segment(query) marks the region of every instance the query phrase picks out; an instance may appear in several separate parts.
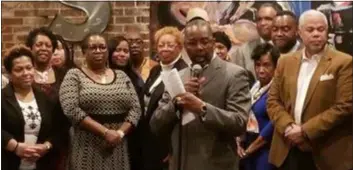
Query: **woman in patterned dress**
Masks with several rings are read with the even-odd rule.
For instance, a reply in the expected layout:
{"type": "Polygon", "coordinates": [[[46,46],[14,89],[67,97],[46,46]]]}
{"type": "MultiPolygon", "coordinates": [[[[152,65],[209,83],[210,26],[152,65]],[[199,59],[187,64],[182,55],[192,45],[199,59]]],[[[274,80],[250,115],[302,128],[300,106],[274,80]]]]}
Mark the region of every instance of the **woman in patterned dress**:
{"type": "Polygon", "coordinates": [[[15,46],[9,51],[4,60],[4,64],[9,74],[10,82],[2,91],[1,126],[2,130],[1,134],[2,142],[2,164],[1,169],[8,170],[45,170],[54,169],[53,164],[55,158],[53,154],[60,144],[60,136],[57,130],[58,124],[56,112],[59,110],[53,102],[40,90],[32,86],[34,79],[34,75],[33,56],[31,51],[27,48],[23,46],[15,46]]]}
{"type": "Polygon", "coordinates": [[[60,89],[59,96],[65,114],[71,121],[74,128],[74,135],[72,140],[69,166],[70,170],[82,170],[86,169],[95,170],[130,170],[127,142],[124,137],[132,127],[136,125],[141,114],[141,110],[137,96],[134,87],[126,74],[119,70],[114,70],[107,68],[108,52],[107,42],[105,38],[98,34],[91,34],[86,37],[81,46],[83,52],[86,57],[86,63],[88,64],[80,69],[77,68],[69,70],[65,77],[60,89]]]}

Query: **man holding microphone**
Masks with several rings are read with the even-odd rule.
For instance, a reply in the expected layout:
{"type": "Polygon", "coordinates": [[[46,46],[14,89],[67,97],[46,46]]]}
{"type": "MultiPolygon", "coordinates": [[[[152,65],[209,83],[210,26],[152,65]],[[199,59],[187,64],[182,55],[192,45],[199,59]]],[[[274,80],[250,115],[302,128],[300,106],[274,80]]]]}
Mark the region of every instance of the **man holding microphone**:
{"type": "Polygon", "coordinates": [[[181,77],[184,82],[186,93],[178,94],[173,100],[167,92],[160,101],[158,108],[152,117],[150,123],[152,131],[157,134],[167,133],[171,133],[172,151],[172,170],[193,170],[197,169],[208,170],[238,170],[238,163],[234,149],[234,137],[240,135],[245,132],[248,115],[250,108],[250,99],[247,75],[246,71],[240,67],[216,57],[214,53],[214,39],[212,35],[212,31],[209,22],[197,17],[188,22],[184,30],[185,38],[184,47],[194,65],[198,64],[202,69],[202,73],[198,76],[192,74],[192,69],[186,68],[180,72],[181,77]],[[180,115],[186,110],[191,112],[195,115],[195,119],[183,126],[180,125],[180,115]]]}

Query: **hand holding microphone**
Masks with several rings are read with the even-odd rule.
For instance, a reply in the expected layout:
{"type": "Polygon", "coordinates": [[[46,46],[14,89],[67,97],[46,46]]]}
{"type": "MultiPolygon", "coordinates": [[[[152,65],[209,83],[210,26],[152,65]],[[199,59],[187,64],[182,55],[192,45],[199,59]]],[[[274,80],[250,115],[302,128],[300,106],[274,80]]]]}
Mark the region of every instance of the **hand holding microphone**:
{"type": "Polygon", "coordinates": [[[188,81],[184,84],[186,92],[187,93],[180,94],[176,96],[176,104],[184,109],[185,109],[194,113],[199,113],[202,111],[202,107],[206,104],[197,96],[200,96],[200,89],[202,84],[205,80],[205,78],[201,76],[202,71],[202,67],[198,64],[197,64],[192,67],[190,80],[188,81]]]}
{"type": "Polygon", "coordinates": [[[202,77],[201,78],[203,69],[202,69],[201,65],[197,64],[196,64],[192,67],[191,72],[191,76],[190,80],[185,83],[184,85],[186,92],[189,92],[199,97],[200,91],[201,84],[206,80],[204,79],[206,78],[202,77]]]}

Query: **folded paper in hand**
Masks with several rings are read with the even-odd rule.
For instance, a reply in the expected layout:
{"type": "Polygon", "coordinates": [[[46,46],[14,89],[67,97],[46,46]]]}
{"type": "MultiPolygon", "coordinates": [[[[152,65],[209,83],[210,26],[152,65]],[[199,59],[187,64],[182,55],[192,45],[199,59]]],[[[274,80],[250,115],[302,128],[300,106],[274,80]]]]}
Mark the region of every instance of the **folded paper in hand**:
{"type": "MultiPolygon", "coordinates": [[[[162,71],[161,73],[161,77],[164,84],[165,88],[171,97],[172,98],[173,98],[179,94],[184,93],[186,92],[182,81],[178,72],[175,68],[169,71],[162,71]]],[[[184,112],[182,115],[182,125],[185,125],[195,119],[195,115],[189,111],[184,111],[184,112]]]]}

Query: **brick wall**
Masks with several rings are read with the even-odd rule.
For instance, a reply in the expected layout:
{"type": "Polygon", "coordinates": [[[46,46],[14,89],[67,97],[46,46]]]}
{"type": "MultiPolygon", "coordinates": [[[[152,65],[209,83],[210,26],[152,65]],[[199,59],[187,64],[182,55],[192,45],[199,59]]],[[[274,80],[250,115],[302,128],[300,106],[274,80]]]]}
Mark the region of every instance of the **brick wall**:
{"type": "MultiPolygon", "coordinates": [[[[17,43],[23,42],[31,29],[42,26],[48,26],[51,22],[56,14],[60,14],[69,20],[74,23],[82,23],[85,19],[85,14],[84,12],[67,6],[59,2],[45,2],[1,2],[2,11],[1,12],[2,16],[1,20],[2,22],[1,26],[2,40],[1,44],[3,57],[5,50],[17,43]]],[[[111,2],[112,14],[110,21],[104,33],[110,37],[119,35],[123,35],[128,27],[138,23],[143,29],[142,33],[146,45],[145,50],[147,54],[149,51],[149,40],[150,2],[140,2],[132,1],[130,2],[111,2]]],[[[73,44],[73,48],[78,53],[74,53],[77,57],[81,56],[77,44],[73,44]]]]}

